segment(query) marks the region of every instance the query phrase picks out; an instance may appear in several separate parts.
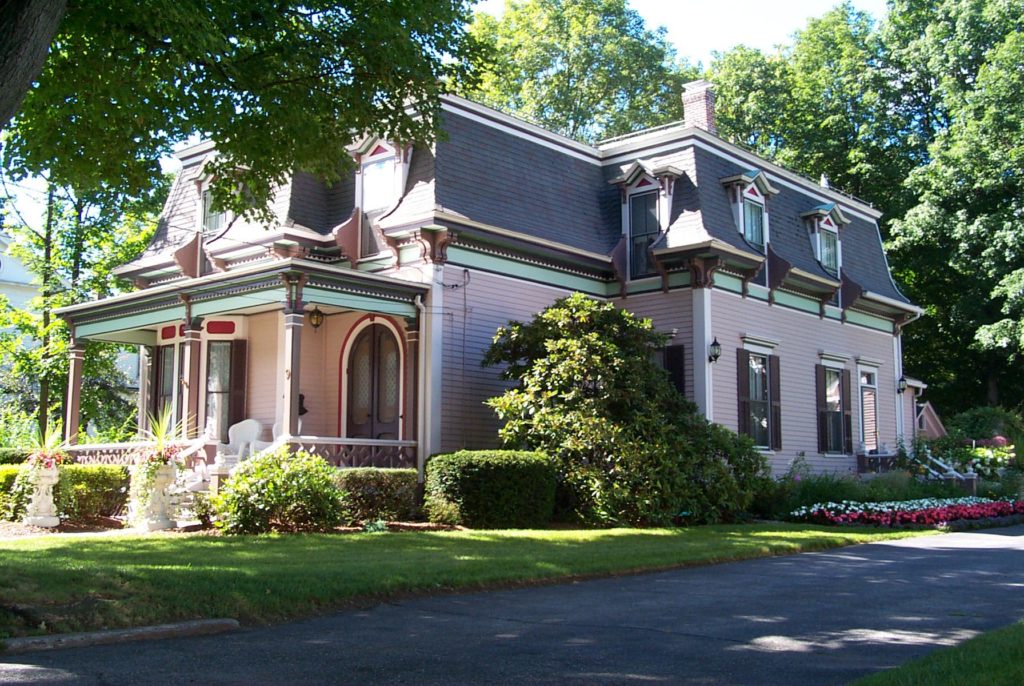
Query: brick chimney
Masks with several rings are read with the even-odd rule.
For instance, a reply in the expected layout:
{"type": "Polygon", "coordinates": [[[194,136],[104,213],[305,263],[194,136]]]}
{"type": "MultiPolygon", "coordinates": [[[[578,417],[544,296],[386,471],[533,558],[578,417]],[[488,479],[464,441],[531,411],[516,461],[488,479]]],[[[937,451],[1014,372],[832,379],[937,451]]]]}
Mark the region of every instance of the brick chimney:
{"type": "Polygon", "coordinates": [[[696,127],[717,135],[715,120],[715,97],[713,85],[708,81],[701,79],[684,84],[682,97],[684,112],[684,125],[688,127],[696,127]]]}

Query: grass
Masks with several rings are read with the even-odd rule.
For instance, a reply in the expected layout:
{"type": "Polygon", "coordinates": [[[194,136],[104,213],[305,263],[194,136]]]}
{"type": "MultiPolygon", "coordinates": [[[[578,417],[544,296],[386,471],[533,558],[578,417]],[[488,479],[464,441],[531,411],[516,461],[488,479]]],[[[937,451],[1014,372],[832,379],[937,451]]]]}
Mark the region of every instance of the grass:
{"type": "Polygon", "coordinates": [[[922,683],[931,686],[964,686],[974,684],[988,686],[1017,686],[1024,683],[1024,622],[983,634],[952,648],[943,649],[894,669],[879,673],[857,681],[857,686],[915,686],[922,683]]]}
{"type": "Polygon", "coordinates": [[[300,617],[406,594],[532,583],[546,580],[623,573],[785,554],[919,535],[926,532],[843,529],[795,524],[773,523],[670,529],[551,530],[385,533],[342,535],[272,535],[256,537],[179,536],[175,535],[43,537],[0,541],[0,637],[31,634],[133,626],[198,618],[231,617],[252,625],[300,617]]]}

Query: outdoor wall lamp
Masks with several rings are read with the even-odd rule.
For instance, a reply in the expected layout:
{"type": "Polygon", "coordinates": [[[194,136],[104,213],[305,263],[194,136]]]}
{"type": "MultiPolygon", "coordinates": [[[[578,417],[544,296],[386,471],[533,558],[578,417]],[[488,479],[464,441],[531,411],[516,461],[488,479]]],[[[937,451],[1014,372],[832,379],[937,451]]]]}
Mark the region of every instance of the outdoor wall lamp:
{"type": "Polygon", "coordinates": [[[905,376],[901,376],[897,382],[897,391],[900,395],[906,391],[908,384],[905,376]]]}
{"type": "Polygon", "coordinates": [[[319,308],[315,306],[313,310],[309,312],[308,317],[309,323],[315,331],[317,329],[323,324],[325,317],[324,313],[319,308]]]}
{"type": "Polygon", "coordinates": [[[708,349],[709,358],[708,359],[710,363],[716,363],[720,357],[722,352],[722,345],[718,342],[716,336],[708,349]]]}

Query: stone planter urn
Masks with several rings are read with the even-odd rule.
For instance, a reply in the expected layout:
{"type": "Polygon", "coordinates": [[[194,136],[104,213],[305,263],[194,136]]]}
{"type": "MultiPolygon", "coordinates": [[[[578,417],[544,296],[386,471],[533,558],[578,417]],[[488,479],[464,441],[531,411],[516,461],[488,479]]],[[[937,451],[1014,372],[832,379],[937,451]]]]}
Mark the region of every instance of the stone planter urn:
{"type": "Polygon", "coordinates": [[[57,467],[43,468],[34,469],[33,490],[22,523],[29,525],[50,528],[58,526],[60,522],[57,514],[53,496],[53,490],[58,481],[59,473],[57,467]]]}
{"type": "Polygon", "coordinates": [[[157,468],[147,500],[143,503],[138,504],[139,509],[133,517],[137,528],[146,531],[154,531],[175,528],[175,523],[170,516],[172,509],[171,489],[174,483],[176,475],[176,467],[173,463],[162,465],[157,468]]]}

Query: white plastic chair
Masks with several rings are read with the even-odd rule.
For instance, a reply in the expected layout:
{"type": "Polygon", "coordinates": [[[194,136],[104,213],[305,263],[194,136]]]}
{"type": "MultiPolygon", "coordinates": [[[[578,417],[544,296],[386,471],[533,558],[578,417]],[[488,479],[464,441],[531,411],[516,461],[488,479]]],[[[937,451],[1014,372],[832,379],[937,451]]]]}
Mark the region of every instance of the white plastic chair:
{"type": "MultiPolygon", "coordinates": [[[[284,421],[274,422],[272,429],[272,441],[253,441],[252,448],[252,454],[258,453],[266,449],[284,433],[284,421]]],[[[297,431],[301,436],[302,424],[302,419],[299,417],[297,431]]]]}
{"type": "Polygon", "coordinates": [[[223,457],[223,462],[229,466],[236,464],[250,456],[254,445],[262,431],[262,425],[256,419],[246,419],[231,426],[228,430],[228,443],[217,443],[217,450],[218,460],[223,457]]]}

